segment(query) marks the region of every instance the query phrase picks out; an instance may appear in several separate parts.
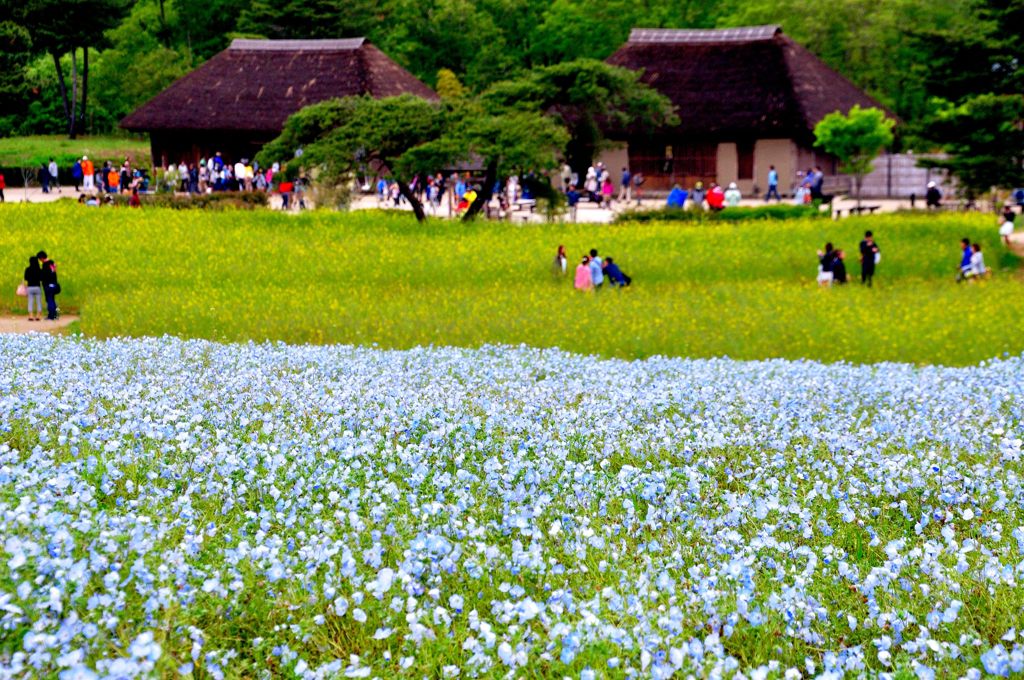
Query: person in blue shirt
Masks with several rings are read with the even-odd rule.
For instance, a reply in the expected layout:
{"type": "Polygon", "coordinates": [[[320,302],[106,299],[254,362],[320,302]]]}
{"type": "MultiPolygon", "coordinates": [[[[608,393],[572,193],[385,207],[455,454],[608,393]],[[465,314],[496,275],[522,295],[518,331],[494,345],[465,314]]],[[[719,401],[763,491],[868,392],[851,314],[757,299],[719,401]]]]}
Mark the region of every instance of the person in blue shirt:
{"type": "Polygon", "coordinates": [[[768,174],[768,190],[765,197],[765,202],[769,202],[772,196],[776,198],[777,202],[781,202],[781,197],[778,191],[778,173],[774,165],[771,165],[768,174]]]}
{"type": "Polygon", "coordinates": [[[971,258],[972,252],[970,242],[968,238],[961,238],[961,247],[962,251],[960,264],[956,279],[958,283],[962,281],[970,275],[972,268],[971,258]]]}
{"type": "Polygon", "coordinates": [[[598,255],[598,251],[595,249],[590,249],[590,260],[588,264],[591,274],[592,282],[595,290],[599,290],[604,281],[603,266],[603,261],[598,255]]]}
{"type": "Polygon", "coordinates": [[[675,185],[668,196],[667,203],[667,207],[674,208],[683,208],[687,199],[688,193],[678,185],[675,185]]]}
{"type": "Polygon", "coordinates": [[[622,167],[621,181],[618,199],[621,202],[625,201],[626,202],[630,201],[632,197],[632,175],[627,167],[622,167]]]}
{"type": "Polygon", "coordinates": [[[580,200],[580,195],[575,186],[576,185],[570,185],[566,194],[566,197],[570,216],[573,222],[577,221],[578,204],[580,200]]]}
{"type": "Polygon", "coordinates": [[[611,257],[607,257],[605,261],[603,272],[604,275],[612,286],[624,287],[630,285],[632,279],[621,271],[621,270],[611,257]]]}

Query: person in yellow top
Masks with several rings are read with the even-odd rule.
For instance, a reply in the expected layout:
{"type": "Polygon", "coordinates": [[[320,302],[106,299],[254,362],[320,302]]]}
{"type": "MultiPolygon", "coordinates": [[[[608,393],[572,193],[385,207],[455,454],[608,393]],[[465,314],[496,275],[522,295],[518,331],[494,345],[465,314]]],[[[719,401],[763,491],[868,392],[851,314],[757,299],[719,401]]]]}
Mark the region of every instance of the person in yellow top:
{"type": "Polygon", "coordinates": [[[474,187],[470,187],[465,193],[463,197],[467,204],[467,206],[471,206],[477,198],[477,193],[474,187]]]}

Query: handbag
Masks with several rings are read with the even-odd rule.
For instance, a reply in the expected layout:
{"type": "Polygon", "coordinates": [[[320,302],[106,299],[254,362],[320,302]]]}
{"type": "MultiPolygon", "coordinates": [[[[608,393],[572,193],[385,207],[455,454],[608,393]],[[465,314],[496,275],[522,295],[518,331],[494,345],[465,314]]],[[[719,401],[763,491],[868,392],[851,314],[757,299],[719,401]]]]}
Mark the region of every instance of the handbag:
{"type": "Polygon", "coordinates": [[[27,297],[28,294],[27,287],[24,283],[18,285],[16,292],[17,296],[23,297],[27,297]]]}

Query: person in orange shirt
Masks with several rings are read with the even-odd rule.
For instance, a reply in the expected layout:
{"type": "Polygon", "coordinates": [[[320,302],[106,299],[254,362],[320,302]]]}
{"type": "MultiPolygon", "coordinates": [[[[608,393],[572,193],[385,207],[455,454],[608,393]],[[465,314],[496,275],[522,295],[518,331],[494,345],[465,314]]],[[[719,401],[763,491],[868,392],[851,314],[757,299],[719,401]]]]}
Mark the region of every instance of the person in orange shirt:
{"type": "Polygon", "coordinates": [[[89,160],[87,156],[83,156],[81,164],[83,176],[83,191],[94,191],[94,166],[93,162],[89,160]]]}
{"type": "Polygon", "coordinates": [[[109,192],[113,194],[118,192],[119,176],[116,170],[112,168],[108,172],[108,178],[109,192]]]}

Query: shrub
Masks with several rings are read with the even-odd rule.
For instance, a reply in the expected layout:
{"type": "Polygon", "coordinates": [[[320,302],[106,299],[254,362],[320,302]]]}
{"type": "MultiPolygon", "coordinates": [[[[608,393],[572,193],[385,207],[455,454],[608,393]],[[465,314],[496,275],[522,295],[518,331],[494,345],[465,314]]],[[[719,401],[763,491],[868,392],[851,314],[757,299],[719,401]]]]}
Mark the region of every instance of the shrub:
{"type": "Polygon", "coordinates": [[[827,217],[829,213],[820,211],[816,206],[779,204],[755,207],[733,207],[718,211],[709,211],[693,209],[667,208],[648,210],[626,211],[618,214],[615,219],[615,223],[634,222],[727,222],[755,220],[785,220],[812,217],[827,217]]]}
{"type": "MultiPolygon", "coordinates": [[[[185,195],[165,193],[149,194],[139,194],[143,207],[158,207],[176,209],[207,209],[212,210],[235,209],[245,209],[249,210],[268,206],[268,195],[264,192],[254,191],[252,192],[217,192],[206,194],[185,195]]],[[[114,195],[114,203],[119,206],[127,206],[131,195],[123,194],[114,195]]]]}

